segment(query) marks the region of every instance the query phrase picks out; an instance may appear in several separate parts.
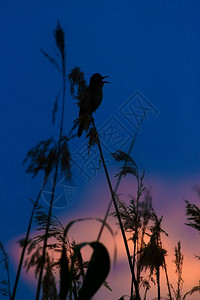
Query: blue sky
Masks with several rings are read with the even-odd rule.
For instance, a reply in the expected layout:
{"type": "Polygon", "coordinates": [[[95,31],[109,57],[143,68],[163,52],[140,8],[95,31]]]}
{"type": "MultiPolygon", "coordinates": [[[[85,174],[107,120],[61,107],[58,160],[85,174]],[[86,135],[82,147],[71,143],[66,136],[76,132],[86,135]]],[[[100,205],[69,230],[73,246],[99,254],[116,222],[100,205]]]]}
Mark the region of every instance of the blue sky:
{"type": "MultiPolygon", "coordinates": [[[[59,126],[52,126],[51,115],[54,101],[61,84],[61,76],[49,62],[42,55],[38,48],[43,49],[51,55],[55,55],[55,47],[52,33],[59,19],[66,35],[67,74],[75,66],[80,66],[88,82],[91,75],[97,72],[109,76],[110,83],[104,87],[104,98],[101,106],[95,114],[96,126],[100,128],[115,120],[119,126],[123,125],[123,129],[126,134],[132,134],[136,131],[132,123],[120,113],[120,109],[136,92],[151,104],[157,112],[155,116],[150,112],[140,128],[134,148],[133,154],[140,167],[146,170],[148,181],[151,185],[151,176],[178,183],[188,178],[188,180],[198,178],[200,163],[199,111],[200,107],[200,30],[199,11],[200,5],[198,1],[128,1],[124,2],[118,1],[75,1],[70,3],[66,1],[14,1],[0,2],[0,40],[1,44],[0,55],[0,76],[1,86],[0,90],[1,162],[1,176],[0,187],[1,199],[0,222],[1,229],[0,238],[5,244],[11,239],[25,232],[31,206],[28,199],[36,196],[41,183],[41,177],[34,179],[25,174],[25,168],[22,163],[27,151],[41,140],[56,135],[59,126]]],[[[77,174],[77,170],[73,168],[74,179],[77,190],[76,197],[69,209],[74,212],[82,205],[80,200],[87,187],[92,185],[92,181],[86,184],[85,177],[77,174]]],[[[71,98],[68,87],[66,101],[65,126],[66,134],[70,129],[73,121],[78,115],[78,109],[71,98]]],[[[85,141],[83,137],[70,143],[70,149],[74,156],[85,141]]],[[[114,173],[114,168],[109,160],[109,167],[114,173]]],[[[58,209],[57,214],[61,215],[65,212],[58,209]]],[[[122,150],[127,150],[128,144],[122,150]]]]}

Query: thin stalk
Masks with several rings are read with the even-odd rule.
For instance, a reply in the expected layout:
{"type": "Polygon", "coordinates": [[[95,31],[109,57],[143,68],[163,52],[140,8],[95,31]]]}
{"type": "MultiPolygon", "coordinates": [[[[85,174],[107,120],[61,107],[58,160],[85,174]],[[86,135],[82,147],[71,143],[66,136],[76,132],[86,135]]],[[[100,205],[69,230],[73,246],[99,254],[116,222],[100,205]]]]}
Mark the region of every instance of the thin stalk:
{"type": "Polygon", "coordinates": [[[24,259],[25,253],[28,243],[30,232],[32,224],[35,211],[36,208],[38,204],[41,194],[46,183],[48,177],[44,177],[46,178],[43,181],[43,182],[42,186],[39,192],[33,207],[30,218],[28,228],[26,234],[26,236],[24,240],[23,248],[22,250],[20,259],[18,267],[17,273],[13,290],[12,297],[9,299],[14,300],[15,298],[15,297],[19,280],[22,267],[24,259]]]}
{"type": "Polygon", "coordinates": [[[64,114],[65,102],[66,86],[65,77],[66,79],[65,62],[65,56],[63,52],[62,54],[62,65],[63,85],[63,90],[62,105],[61,118],[60,131],[58,145],[58,150],[54,176],[52,191],[51,197],[49,210],[47,219],[47,223],[44,241],[43,248],[41,267],[38,281],[36,297],[35,300],[39,300],[41,287],[42,282],[43,272],[45,265],[45,260],[48,237],[52,213],[53,204],[54,200],[55,187],[56,185],[58,172],[59,162],[61,151],[61,143],[63,132],[64,114]]]}
{"type": "MultiPolygon", "coordinates": [[[[160,300],[160,268],[159,266],[156,270],[157,287],[158,296],[158,300],[160,300]]],[[[160,231],[159,234],[156,239],[157,246],[159,245],[159,241],[161,246],[162,246],[162,244],[160,236],[160,231]]]]}
{"type": "MultiPolygon", "coordinates": [[[[126,251],[130,269],[132,273],[132,265],[131,257],[127,241],[126,236],[124,231],[122,222],[120,216],[114,193],[110,179],[107,168],[104,158],[100,142],[96,128],[93,117],[92,120],[93,125],[97,138],[97,142],[100,154],[104,169],[106,177],[110,191],[112,199],[115,209],[119,224],[122,234],[126,251]]],[[[135,276],[135,274],[132,274],[135,288],[136,292],[136,299],[140,300],[139,292],[138,287],[135,276]]]]}
{"type": "Polygon", "coordinates": [[[77,300],[78,298],[77,291],[76,282],[77,281],[73,280],[74,286],[73,290],[74,300],[77,300]]]}
{"type": "Polygon", "coordinates": [[[171,292],[169,280],[168,276],[166,262],[164,257],[164,267],[166,278],[168,288],[169,298],[171,300],[172,300],[171,292]]]}
{"type": "MultiPolygon", "coordinates": [[[[141,242],[139,252],[140,254],[139,255],[141,255],[141,252],[144,245],[144,237],[146,229],[146,224],[145,226],[143,222],[143,227],[141,237],[141,242]]],[[[140,268],[138,264],[137,269],[137,280],[139,283],[140,272],[141,274],[141,266],[140,268]]],[[[140,256],[139,257],[140,260],[140,256]]]]}
{"type": "Polygon", "coordinates": [[[158,296],[158,300],[160,300],[160,268],[158,267],[156,272],[157,282],[157,288],[158,296]]]}
{"type": "Polygon", "coordinates": [[[37,291],[35,300],[39,300],[40,292],[42,281],[43,272],[45,264],[46,250],[47,246],[48,236],[50,225],[51,217],[52,213],[52,209],[54,197],[56,181],[57,179],[58,163],[56,163],[56,165],[55,169],[53,185],[51,198],[50,202],[50,206],[47,219],[47,224],[44,241],[43,248],[42,256],[41,267],[38,280],[37,291]]]}
{"type": "Polygon", "coordinates": [[[4,248],[2,243],[0,241],[0,246],[1,250],[3,253],[3,257],[4,257],[1,262],[4,261],[5,265],[5,269],[7,274],[7,278],[8,292],[9,299],[11,300],[11,292],[10,277],[9,266],[8,257],[6,252],[4,248]]]}
{"type": "MultiPolygon", "coordinates": [[[[144,218],[143,220],[143,224],[142,229],[141,238],[140,247],[138,255],[139,256],[138,260],[140,260],[141,255],[143,247],[144,247],[144,239],[146,231],[147,225],[149,220],[149,216],[148,219],[148,220],[144,218]]],[[[141,271],[141,266],[138,265],[137,268],[137,281],[139,282],[140,275],[141,271]]],[[[147,197],[151,196],[149,194],[149,190],[147,196],[147,197]]]]}
{"type": "MultiPolygon", "coordinates": [[[[135,277],[135,263],[136,249],[136,242],[134,242],[134,248],[133,255],[132,270],[131,286],[131,294],[130,294],[132,298],[133,294],[133,288],[134,282],[133,273],[135,277]]],[[[139,283],[138,280],[137,283],[139,283]]]]}
{"type": "Polygon", "coordinates": [[[9,299],[11,300],[11,289],[10,278],[10,274],[9,269],[8,267],[7,276],[8,287],[8,291],[9,299]]]}
{"type": "MultiPolygon", "coordinates": [[[[165,257],[164,258],[164,267],[166,278],[168,290],[169,295],[169,299],[172,300],[171,292],[169,280],[167,269],[165,257]]],[[[162,248],[162,243],[160,238],[160,244],[162,248]]]]}
{"type": "Polygon", "coordinates": [[[146,300],[146,299],[148,288],[146,288],[145,291],[144,296],[144,300],[146,300]]]}
{"type": "MultiPolygon", "coordinates": [[[[101,226],[97,239],[97,241],[99,241],[101,237],[102,233],[106,223],[106,221],[109,215],[112,204],[113,202],[111,197],[111,199],[109,203],[105,214],[104,219],[101,226]]],[[[137,136],[137,132],[136,132],[133,138],[127,154],[130,155],[132,150],[137,136]]],[[[114,194],[116,194],[118,189],[121,182],[122,176],[121,172],[120,174],[117,181],[114,191],[114,194]]],[[[127,163],[125,160],[124,167],[125,167],[127,163]]]]}
{"type": "MultiPolygon", "coordinates": [[[[138,207],[139,199],[141,195],[140,190],[140,182],[138,168],[137,170],[137,176],[136,174],[137,180],[137,184],[138,184],[137,188],[137,192],[136,207],[136,223],[135,238],[136,236],[134,243],[133,258],[132,267],[132,271],[131,288],[131,297],[133,297],[133,286],[134,284],[133,273],[135,277],[135,267],[136,259],[136,255],[138,240],[138,220],[139,222],[138,213],[138,207]]],[[[139,282],[138,277],[137,279],[137,285],[139,282]]]]}

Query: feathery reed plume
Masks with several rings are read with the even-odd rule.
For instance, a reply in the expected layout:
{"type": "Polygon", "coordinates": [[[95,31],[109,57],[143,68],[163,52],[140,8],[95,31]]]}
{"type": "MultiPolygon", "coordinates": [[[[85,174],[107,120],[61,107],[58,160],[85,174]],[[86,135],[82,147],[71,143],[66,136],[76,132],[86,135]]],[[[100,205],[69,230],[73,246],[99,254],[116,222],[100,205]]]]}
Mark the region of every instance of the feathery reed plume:
{"type": "MultiPolygon", "coordinates": [[[[66,81],[65,76],[66,78],[65,63],[65,49],[64,32],[60,25],[58,21],[57,27],[54,32],[54,35],[57,47],[60,52],[61,57],[62,73],[63,80],[62,101],[61,117],[60,130],[58,144],[57,152],[57,156],[55,162],[55,170],[54,175],[52,192],[51,196],[49,209],[46,227],[45,232],[45,237],[43,247],[43,251],[41,263],[41,267],[39,275],[36,296],[35,300],[39,300],[40,293],[42,281],[44,267],[45,263],[48,235],[50,228],[54,198],[55,189],[57,178],[58,173],[59,163],[61,157],[62,149],[63,132],[64,114],[65,103],[66,85],[66,81]]],[[[67,151],[67,158],[69,158],[69,154],[65,143],[64,144],[64,153],[66,153],[67,151]]],[[[62,162],[61,160],[61,164],[62,166],[62,162]]]]}
{"type": "Polygon", "coordinates": [[[9,265],[8,256],[4,248],[2,243],[0,241],[0,253],[2,257],[0,261],[1,265],[2,263],[3,265],[4,270],[6,270],[7,276],[7,280],[4,280],[0,282],[0,285],[4,287],[0,287],[0,293],[4,296],[8,295],[9,299],[11,300],[11,293],[10,278],[9,265]]]}

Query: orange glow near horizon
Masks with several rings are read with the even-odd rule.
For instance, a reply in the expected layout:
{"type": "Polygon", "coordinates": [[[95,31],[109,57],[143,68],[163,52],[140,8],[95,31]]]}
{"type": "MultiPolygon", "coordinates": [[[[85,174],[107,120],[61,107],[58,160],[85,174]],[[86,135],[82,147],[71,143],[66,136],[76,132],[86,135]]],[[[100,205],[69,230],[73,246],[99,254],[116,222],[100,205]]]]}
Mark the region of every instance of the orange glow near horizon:
{"type": "MultiPolygon", "coordinates": [[[[193,256],[199,254],[200,242],[198,234],[195,230],[184,225],[185,221],[186,223],[184,197],[187,196],[189,201],[197,203],[197,198],[187,190],[190,184],[177,184],[176,189],[170,188],[170,182],[153,179],[153,202],[156,212],[156,207],[159,206],[158,216],[164,215],[162,227],[169,234],[169,238],[162,235],[163,247],[167,250],[168,254],[166,258],[169,280],[176,290],[177,275],[175,273],[175,266],[172,261],[174,258],[174,248],[179,240],[181,241],[182,252],[184,256],[183,267],[183,277],[184,281],[183,288],[183,294],[199,283],[200,276],[199,272],[200,262],[193,256]],[[163,200],[163,203],[158,202],[163,200]]],[[[100,300],[104,299],[111,300],[120,298],[123,295],[128,295],[130,292],[130,273],[126,256],[125,249],[119,228],[115,225],[116,221],[109,217],[109,223],[115,233],[115,238],[117,246],[117,262],[114,267],[112,260],[112,268],[107,280],[113,291],[112,293],[104,287],[100,289],[95,297],[95,300],[100,300]]],[[[101,188],[101,183],[99,187],[98,199],[94,199],[95,191],[86,191],[90,194],[89,207],[83,204],[80,205],[80,210],[72,213],[70,211],[60,216],[62,223],[65,224],[70,220],[91,215],[104,216],[106,206],[110,198],[107,190],[105,193],[105,187],[101,188]]],[[[74,238],[78,242],[87,242],[96,240],[101,224],[96,221],[84,221],[86,222],[77,223],[70,228],[69,236],[74,238]]],[[[109,250],[110,255],[112,259],[114,251],[114,246],[113,239],[109,231],[105,228],[101,240],[109,250]]],[[[17,265],[20,253],[19,247],[13,247],[13,242],[9,244],[9,252],[15,263],[17,265]]],[[[27,273],[23,272],[22,278],[27,283],[34,288],[35,283],[33,272],[27,273]]],[[[167,289],[164,271],[161,271],[161,287],[162,297],[167,296],[167,289]]],[[[129,188],[134,189],[134,185],[129,183],[122,183],[122,190],[126,191],[125,197],[127,197],[129,188]]],[[[156,295],[156,286],[152,286],[152,288],[149,292],[147,299],[153,299],[156,295]]],[[[83,258],[88,259],[92,250],[85,249],[83,258]]],[[[200,295],[196,292],[193,296],[189,296],[189,300],[194,300],[199,299],[200,295]]],[[[129,245],[131,249],[131,241],[129,245]]],[[[120,192],[123,196],[123,192],[120,192]]]]}

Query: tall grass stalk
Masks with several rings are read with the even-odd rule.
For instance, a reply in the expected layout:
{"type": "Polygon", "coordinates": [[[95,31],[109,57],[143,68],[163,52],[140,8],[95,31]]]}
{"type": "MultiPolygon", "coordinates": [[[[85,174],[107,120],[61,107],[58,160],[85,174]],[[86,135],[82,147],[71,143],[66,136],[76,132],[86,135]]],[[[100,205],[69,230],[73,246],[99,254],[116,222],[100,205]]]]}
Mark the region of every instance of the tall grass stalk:
{"type": "Polygon", "coordinates": [[[166,279],[168,290],[169,299],[172,300],[171,292],[169,280],[167,269],[166,261],[164,257],[164,267],[166,278],[166,279]]]}
{"type": "MultiPolygon", "coordinates": [[[[137,191],[136,206],[136,219],[137,217],[136,224],[136,229],[135,233],[136,239],[134,241],[133,257],[132,266],[132,271],[131,288],[131,297],[133,297],[133,286],[134,282],[133,273],[135,277],[135,272],[136,256],[138,245],[138,223],[139,219],[138,210],[138,205],[141,194],[140,187],[140,180],[139,175],[138,168],[136,168],[137,187],[137,191]]],[[[139,278],[137,278],[137,285],[139,282],[139,278]]]]}
{"type": "MultiPolygon", "coordinates": [[[[111,207],[113,202],[112,197],[109,203],[104,217],[103,222],[100,228],[100,230],[98,234],[97,241],[101,240],[100,239],[104,228],[108,217],[110,212],[111,207]]],[[[127,154],[130,155],[132,151],[133,147],[134,146],[137,135],[137,132],[136,132],[133,138],[127,154]]],[[[122,174],[120,173],[114,190],[114,194],[116,194],[121,182],[122,176],[122,174]]],[[[124,164],[124,168],[126,165],[126,161],[124,164]]]]}
{"type": "Polygon", "coordinates": [[[64,114],[65,105],[66,87],[66,78],[65,57],[65,51],[64,36],[64,32],[61,28],[59,22],[56,30],[55,33],[56,44],[61,54],[62,66],[62,77],[63,81],[62,98],[61,120],[60,124],[60,128],[58,144],[58,148],[56,160],[54,177],[52,191],[49,208],[46,228],[44,241],[43,248],[42,258],[41,263],[41,267],[38,280],[36,296],[35,300],[39,300],[40,293],[42,281],[44,267],[45,263],[45,259],[47,246],[48,236],[50,225],[54,200],[55,188],[57,180],[58,171],[60,155],[61,155],[61,143],[63,134],[64,114]]]}
{"type": "MultiPolygon", "coordinates": [[[[104,218],[103,222],[100,228],[99,235],[98,233],[97,241],[99,241],[101,237],[104,227],[110,212],[111,207],[113,202],[112,197],[108,205],[104,218]]],[[[131,276],[131,295],[133,295],[133,289],[135,274],[134,266],[135,264],[135,245],[134,247],[134,251],[133,262],[131,276]]],[[[127,154],[128,154],[129,157],[131,153],[134,146],[137,135],[137,132],[136,132],[133,138],[127,154]]],[[[123,176],[122,173],[120,173],[114,190],[114,195],[116,194],[121,182],[122,176],[123,176]]],[[[125,168],[127,163],[127,161],[126,160],[123,167],[125,168]]],[[[138,280],[135,281],[135,282],[137,285],[138,288],[138,280]]],[[[138,204],[138,200],[139,200],[138,198],[137,203],[138,204]]],[[[138,205],[137,205],[137,209],[138,209],[138,205]]]]}
{"type": "MultiPolygon", "coordinates": [[[[10,300],[11,300],[11,289],[10,278],[9,263],[8,256],[4,248],[2,243],[0,241],[0,250],[2,253],[3,258],[2,258],[0,262],[3,263],[4,263],[4,269],[6,270],[7,276],[7,283],[6,283],[8,288],[6,290],[7,293],[10,300]]],[[[2,280],[0,283],[3,283],[2,280]]]]}
{"type": "Polygon", "coordinates": [[[120,216],[117,204],[116,202],[114,190],[113,190],[111,182],[107,168],[104,158],[100,142],[98,134],[94,121],[93,117],[92,119],[92,123],[96,134],[97,142],[101,159],[103,164],[104,170],[109,188],[110,190],[112,201],[113,202],[116,213],[121,231],[125,247],[129,264],[129,265],[133,279],[134,285],[135,285],[136,299],[139,300],[140,300],[139,290],[138,288],[138,284],[136,280],[135,275],[133,272],[132,262],[130,253],[129,249],[128,244],[123,226],[120,216]]]}
{"type": "Polygon", "coordinates": [[[33,220],[34,215],[36,208],[38,205],[39,200],[44,187],[48,178],[49,177],[45,177],[45,178],[43,181],[42,187],[41,188],[39,192],[35,202],[34,203],[31,214],[27,230],[25,239],[24,240],[23,248],[21,254],[16,277],[11,300],[14,300],[15,298],[16,293],[20,277],[20,275],[24,259],[25,255],[25,253],[28,243],[30,232],[33,220]]]}

